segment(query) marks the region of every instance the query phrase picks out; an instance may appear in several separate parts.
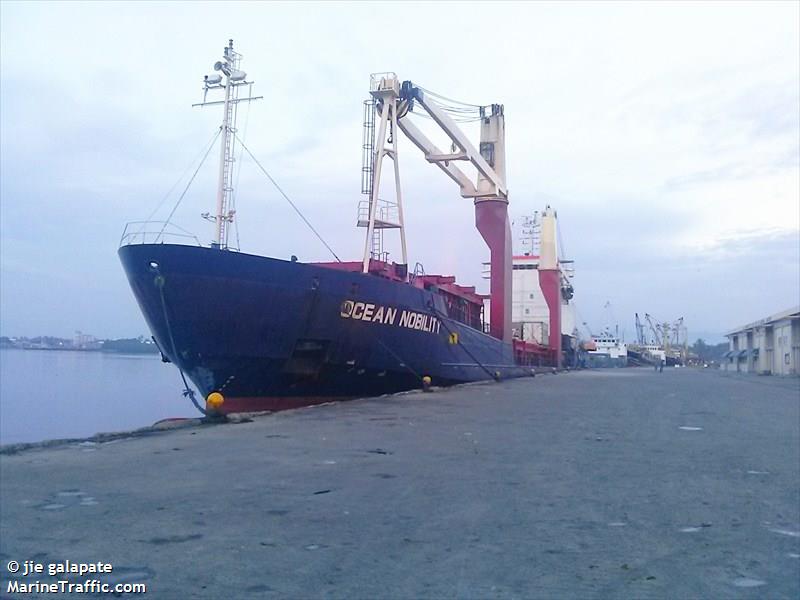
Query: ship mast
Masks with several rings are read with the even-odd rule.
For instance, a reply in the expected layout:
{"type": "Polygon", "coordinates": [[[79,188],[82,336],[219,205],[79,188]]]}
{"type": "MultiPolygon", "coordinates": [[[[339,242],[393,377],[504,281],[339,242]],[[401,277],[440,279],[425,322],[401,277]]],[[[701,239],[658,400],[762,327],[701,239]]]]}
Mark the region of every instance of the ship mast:
{"type": "Polygon", "coordinates": [[[524,215],[522,218],[520,233],[520,238],[522,246],[522,251],[524,255],[535,256],[539,256],[540,251],[541,233],[541,225],[539,215],[539,211],[534,211],[532,215],[524,215]]]}
{"type": "Polygon", "coordinates": [[[205,212],[202,217],[214,222],[214,238],[211,245],[213,248],[228,249],[229,226],[234,220],[232,173],[235,160],[236,123],[239,103],[260,100],[263,96],[252,97],[252,82],[246,81],[246,73],[240,69],[242,55],[233,50],[233,39],[229,39],[228,45],[224,47],[222,60],[214,63],[214,69],[217,73],[204,76],[204,86],[203,101],[192,106],[223,105],[223,119],[220,131],[220,159],[216,203],[216,212],[213,216],[205,212]],[[221,90],[224,94],[224,100],[207,101],[208,90],[221,90]],[[249,86],[247,97],[239,98],[239,88],[245,85],[249,86]]]}

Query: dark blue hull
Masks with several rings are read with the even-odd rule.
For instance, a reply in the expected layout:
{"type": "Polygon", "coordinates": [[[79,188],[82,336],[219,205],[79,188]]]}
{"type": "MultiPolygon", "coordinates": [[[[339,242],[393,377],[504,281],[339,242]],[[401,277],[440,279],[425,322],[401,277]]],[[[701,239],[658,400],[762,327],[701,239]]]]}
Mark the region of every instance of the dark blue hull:
{"type": "Polygon", "coordinates": [[[204,396],[218,390],[225,396],[224,411],[274,410],[340,399],[386,394],[421,387],[422,376],[430,376],[434,386],[525,375],[531,371],[515,365],[512,346],[448,317],[447,307],[438,293],[384,278],[323,267],[207,248],[165,244],[123,246],[118,252],[131,286],[152,333],[163,354],[183,370],[204,396]]]}

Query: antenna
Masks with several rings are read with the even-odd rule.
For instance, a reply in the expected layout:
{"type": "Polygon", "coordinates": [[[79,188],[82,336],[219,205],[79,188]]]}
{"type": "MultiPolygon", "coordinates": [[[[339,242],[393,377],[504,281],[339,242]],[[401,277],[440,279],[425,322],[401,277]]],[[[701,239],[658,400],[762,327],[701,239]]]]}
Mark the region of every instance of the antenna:
{"type": "Polygon", "coordinates": [[[539,217],[539,211],[534,211],[532,215],[523,215],[521,220],[520,235],[523,254],[536,256],[540,253],[541,231],[541,223],[539,217]]]}
{"type": "Polygon", "coordinates": [[[229,226],[233,221],[235,211],[230,207],[233,192],[232,179],[232,168],[235,158],[236,121],[239,103],[260,100],[263,96],[252,96],[252,82],[246,80],[246,73],[240,69],[242,55],[233,50],[233,39],[229,39],[228,45],[224,47],[222,60],[214,63],[214,73],[203,77],[203,102],[191,105],[195,107],[200,106],[223,105],[223,119],[221,127],[220,161],[216,208],[216,214],[203,213],[203,217],[215,223],[213,247],[221,249],[228,249],[228,238],[229,226]],[[224,95],[224,100],[208,101],[208,92],[221,91],[224,95]],[[247,97],[239,97],[240,87],[248,86],[247,97]]]}

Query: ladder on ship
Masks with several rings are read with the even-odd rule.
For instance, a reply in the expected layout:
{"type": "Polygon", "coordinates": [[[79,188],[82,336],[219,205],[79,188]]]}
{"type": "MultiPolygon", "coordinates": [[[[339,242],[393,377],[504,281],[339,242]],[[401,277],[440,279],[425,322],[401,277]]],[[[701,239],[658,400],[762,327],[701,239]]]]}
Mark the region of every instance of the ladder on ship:
{"type": "Polygon", "coordinates": [[[362,168],[361,193],[371,197],[374,172],[375,111],[375,100],[371,98],[363,102],[364,108],[363,130],[362,141],[362,168]]]}
{"type": "MultiPolygon", "coordinates": [[[[359,202],[358,221],[358,227],[368,227],[370,203],[373,188],[375,155],[374,145],[375,141],[375,99],[371,98],[363,102],[364,109],[362,143],[362,168],[361,193],[366,196],[368,200],[359,202]]],[[[383,244],[383,231],[376,224],[370,245],[370,253],[373,258],[381,259],[383,244]]]]}
{"type": "MultiPolygon", "coordinates": [[[[232,177],[235,158],[234,144],[237,130],[235,126],[236,114],[236,102],[229,102],[227,106],[227,113],[225,117],[228,134],[223,137],[224,148],[222,162],[222,195],[223,193],[221,224],[222,238],[220,242],[222,248],[228,248],[229,242],[229,224],[233,222],[234,214],[232,209],[233,181],[232,177]]],[[[234,100],[236,99],[236,88],[234,88],[231,95],[234,100]]]]}
{"type": "MultiPolygon", "coordinates": [[[[363,102],[364,110],[363,123],[362,148],[361,193],[368,199],[359,201],[357,227],[369,227],[370,212],[374,186],[376,153],[375,146],[376,126],[375,122],[376,104],[375,98],[371,98],[363,102]]],[[[369,247],[371,258],[387,262],[389,253],[384,250],[384,229],[400,229],[398,203],[378,197],[372,236],[369,247]]],[[[390,155],[390,151],[384,150],[385,154],[390,155]]]]}

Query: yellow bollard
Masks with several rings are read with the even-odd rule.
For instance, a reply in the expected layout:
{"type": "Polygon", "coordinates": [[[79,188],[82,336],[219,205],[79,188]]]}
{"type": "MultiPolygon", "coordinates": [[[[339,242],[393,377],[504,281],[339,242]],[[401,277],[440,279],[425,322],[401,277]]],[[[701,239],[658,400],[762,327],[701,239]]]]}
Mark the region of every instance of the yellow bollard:
{"type": "Polygon", "coordinates": [[[209,393],[206,399],[206,405],[207,409],[213,412],[217,412],[224,402],[224,396],[219,392],[216,391],[209,393]]]}

